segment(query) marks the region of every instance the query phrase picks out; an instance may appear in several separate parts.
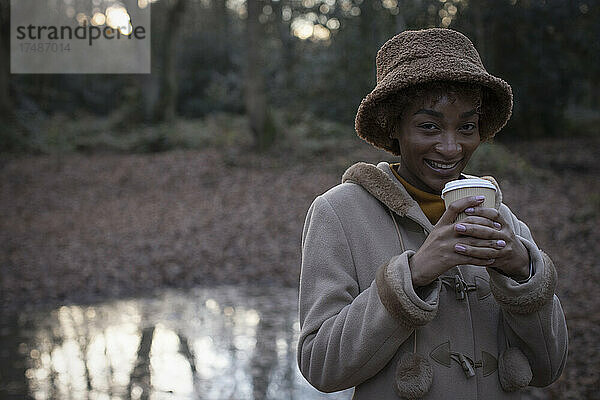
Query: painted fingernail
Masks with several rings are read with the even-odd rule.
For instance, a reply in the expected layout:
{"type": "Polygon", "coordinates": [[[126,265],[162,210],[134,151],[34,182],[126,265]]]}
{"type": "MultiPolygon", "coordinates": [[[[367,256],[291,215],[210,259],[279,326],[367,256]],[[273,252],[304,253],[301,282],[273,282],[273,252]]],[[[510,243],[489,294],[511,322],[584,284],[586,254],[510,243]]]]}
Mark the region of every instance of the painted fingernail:
{"type": "Polygon", "coordinates": [[[481,201],[485,200],[485,196],[476,196],[475,199],[476,200],[480,202],[483,202],[481,201]]]}
{"type": "Polygon", "coordinates": [[[466,251],[466,247],[463,246],[459,244],[456,244],[455,247],[456,250],[459,251],[463,252],[466,251]]]}
{"type": "Polygon", "coordinates": [[[506,242],[503,240],[499,240],[496,242],[498,247],[504,247],[506,246],[506,242]]]}
{"type": "Polygon", "coordinates": [[[473,213],[475,211],[474,208],[470,207],[464,210],[466,211],[464,212],[469,213],[473,213]]]}
{"type": "Polygon", "coordinates": [[[493,226],[497,229],[500,230],[502,226],[501,225],[501,224],[497,222],[493,222],[493,226]]]}
{"type": "Polygon", "coordinates": [[[456,224],[455,227],[456,231],[463,232],[467,231],[466,230],[466,227],[464,225],[460,224],[456,224]]]}

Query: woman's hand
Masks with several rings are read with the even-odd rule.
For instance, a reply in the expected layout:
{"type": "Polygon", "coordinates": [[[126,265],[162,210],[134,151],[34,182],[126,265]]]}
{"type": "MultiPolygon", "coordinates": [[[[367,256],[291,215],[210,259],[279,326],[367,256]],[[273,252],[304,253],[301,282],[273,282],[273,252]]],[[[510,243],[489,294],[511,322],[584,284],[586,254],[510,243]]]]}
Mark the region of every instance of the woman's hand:
{"type": "Polygon", "coordinates": [[[494,259],[493,263],[486,265],[500,270],[505,274],[518,280],[527,278],[529,274],[529,256],[526,248],[518,238],[499,212],[493,208],[485,208],[477,207],[468,207],[464,212],[469,216],[454,226],[455,231],[461,235],[455,247],[456,252],[467,256],[485,259],[494,259]]]}
{"type": "Polygon", "coordinates": [[[509,225],[496,209],[480,207],[484,200],[480,195],[457,200],[449,206],[423,244],[410,260],[412,279],[414,286],[424,286],[430,283],[446,271],[454,266],[468,264],[485,267],[493,267],[516,279],[528,277],[529,256],[525,247],[516,237],[509,225]],[[457,216],[464,210],[469,216],[460,222],[454,223],[457,216]]]}
{"type": "MultiPolygon", "coordinates": [[[[493,248],[488,251],[472,251],[470,247],[465,247],[465,252],[456,251],[458,243],[464,243],[469,246],[483,247],[487,242],[475,237],[468,237],[467,231],[461,232],[457,231],[454,222],[459,214],[469,207],[474,209],[485,201],[483,196],[472,196],[455,201],[449,206],[422,245],[410,259],[410,264],[413,286],[425,286],[449,269],[457,265],[468,264],[478,265],[483,267],[492,266],[497,249],[493,248]]],[[[480,229],[474,229],[475,222],[469,225],[470,232],[478,233],[480,229]]],[[[488,218],[477,217],[483,220],[488,218]]],[[[488,224],[493,226],[491,220],[488,224]]]]}

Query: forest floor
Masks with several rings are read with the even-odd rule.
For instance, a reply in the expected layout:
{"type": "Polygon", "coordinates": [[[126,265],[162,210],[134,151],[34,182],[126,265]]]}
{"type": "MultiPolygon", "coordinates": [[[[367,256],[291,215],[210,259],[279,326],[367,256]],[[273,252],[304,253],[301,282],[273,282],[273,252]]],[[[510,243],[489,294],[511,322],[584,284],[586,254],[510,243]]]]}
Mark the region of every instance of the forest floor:
{"type": "MultiPolygon", "coordinates": [[[[301,233],[305,215],[314,197],[338,183],[343,172],[354,161],[391,160],[389,156],[357,142],[349,147],[333,148],[306,156],[275,151],[261,155],[243,151],[197,150],[176,150],[152,154],[69,154],[2,158],[0,162],[0,315],[30,304],[84,302],[143,294],[154,288],[246,283],[296,287],[299,279],[301,233]]],[[[559,274],[558,293],[567,317],[570,343],[568,363],[560,379],[548,389],[530,392],[534,398],[593,398],[600,390],[600,372],[597,367],[600,356],[600,312],[598,297],[600,282],[598,227],[600,220],[600,187],[596,165],[600,141],[595,137],[510,143],[504,146],[507,165],[492,165],[489,172],[494,173],[502,188],[505,202],[531,229],[539,246],[553,258],[559,274]],[[513,154],[532,174],[510,172],[513,154]]]]}

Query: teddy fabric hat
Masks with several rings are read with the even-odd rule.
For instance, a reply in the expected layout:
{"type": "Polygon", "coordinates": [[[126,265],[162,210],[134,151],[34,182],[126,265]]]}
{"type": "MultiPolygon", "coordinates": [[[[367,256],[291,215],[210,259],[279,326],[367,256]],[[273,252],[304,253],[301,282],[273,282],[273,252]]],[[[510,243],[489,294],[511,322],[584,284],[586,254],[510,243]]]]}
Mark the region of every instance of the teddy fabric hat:
{"type": "Polygon", "coordinates": [[[375,146],[397,155],[390,137],[391,130],[390,119],[386,112],[385,102],[393,95],[414,85],[437,81],[460,82],[478,84],[487,89],[483,104],[480,125],[480,134],[482,141],[490,139],[507,123],[512,111],[512,91],[510,85],[503,80],[493,76],[487,72],[474,45],[466,36],[454,30],[441,28],[401,32],[387,41],[378,52],[376,57],[377,83],[373,91],[364,98],[359,106],[355,121],[355,129],[359,137],[375,146]]]}

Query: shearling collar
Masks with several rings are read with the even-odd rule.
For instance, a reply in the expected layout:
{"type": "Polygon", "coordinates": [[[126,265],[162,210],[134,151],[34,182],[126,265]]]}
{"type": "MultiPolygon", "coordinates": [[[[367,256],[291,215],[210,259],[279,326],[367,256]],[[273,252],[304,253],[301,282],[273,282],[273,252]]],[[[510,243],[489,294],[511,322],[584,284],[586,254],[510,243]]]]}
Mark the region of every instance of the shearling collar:
{"type": "MultiPolygon", "coordinates": [[[[377,166],[363,162],[358,162],[347,169],[342,177],[342,182],[352,182],[361,186],[398,215],[410,217],[431,231],[433,227],[422,211],[418,204],[408,193],[402,184],[396,179],[387,162],[380,162],[377,166]]],[[[502,194],[496,180],[490,176],[484,176],[480,178],[490,181],[496,188],[495,208],[499,208],[502,201],[502,194]]],[[[463,176],[470,178],[475,177],[469,175],[463,174],[463,176]]]]}

